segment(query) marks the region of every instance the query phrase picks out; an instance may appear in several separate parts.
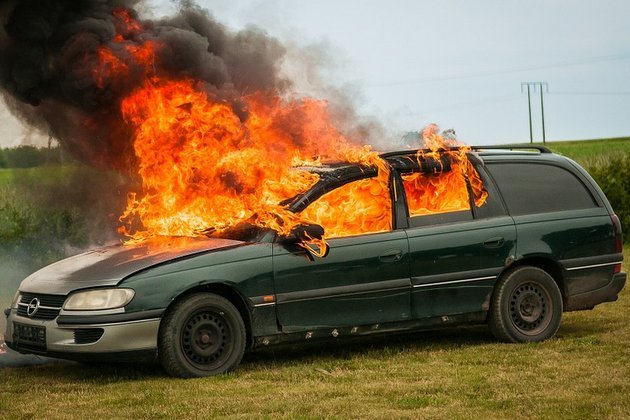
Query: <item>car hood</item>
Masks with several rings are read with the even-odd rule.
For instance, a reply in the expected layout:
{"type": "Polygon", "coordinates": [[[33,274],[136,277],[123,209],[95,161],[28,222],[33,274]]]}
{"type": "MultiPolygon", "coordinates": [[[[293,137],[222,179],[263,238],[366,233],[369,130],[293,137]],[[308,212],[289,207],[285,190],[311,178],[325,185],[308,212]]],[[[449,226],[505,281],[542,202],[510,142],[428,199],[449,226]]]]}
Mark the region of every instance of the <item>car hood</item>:
{"type": "Polygon", "coordinates": [[[48,294],[67,294],[73,290],[92,287],[109,286],[115,285],[128,276],[134,273],[169,260],[240,245],[246,242],[225,239],[209,238],[164,237],[152,239],[138,244],[126,245],[121,244],[92,250],[73,256],[47,266],[32,274],[23,281],[19,291],[26,292],[48,294]]]}

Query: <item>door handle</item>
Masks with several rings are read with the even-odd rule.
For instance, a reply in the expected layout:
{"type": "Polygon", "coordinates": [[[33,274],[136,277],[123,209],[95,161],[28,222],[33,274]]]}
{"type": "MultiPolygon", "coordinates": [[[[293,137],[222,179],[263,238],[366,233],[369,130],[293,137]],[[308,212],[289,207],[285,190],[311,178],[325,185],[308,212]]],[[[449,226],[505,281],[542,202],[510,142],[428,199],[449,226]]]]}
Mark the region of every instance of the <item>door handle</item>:
{"type": "Polygon", "coordinates": [[[483,242],[483,246],[487,248],[497,248],[503,245],[505,241],[506,240],[502,237],[493,237],[488,239],[483,242]]]}
{"type": "Polygon", "coordinates": [[[403,251],[401,250],[389,250],[379,256],[379,260],[382,262],[394,262],[398,261],[402,259],[403,251]]]}

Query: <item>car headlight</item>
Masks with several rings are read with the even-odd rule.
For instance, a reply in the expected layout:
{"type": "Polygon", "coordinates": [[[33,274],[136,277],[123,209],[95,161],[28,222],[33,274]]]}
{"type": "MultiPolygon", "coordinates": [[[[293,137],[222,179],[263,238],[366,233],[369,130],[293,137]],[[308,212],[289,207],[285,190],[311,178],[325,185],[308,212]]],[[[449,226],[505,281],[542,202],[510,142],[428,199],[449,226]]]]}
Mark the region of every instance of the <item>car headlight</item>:
{"type": "Polygon", "coordinates": [[[114,288],[116,289],[97,289],[73,293],[66,301],[63,307],[64,310],[99,310],[119,308],[129,303],[133,297],[135,293],[132,289],[114,288]]]}

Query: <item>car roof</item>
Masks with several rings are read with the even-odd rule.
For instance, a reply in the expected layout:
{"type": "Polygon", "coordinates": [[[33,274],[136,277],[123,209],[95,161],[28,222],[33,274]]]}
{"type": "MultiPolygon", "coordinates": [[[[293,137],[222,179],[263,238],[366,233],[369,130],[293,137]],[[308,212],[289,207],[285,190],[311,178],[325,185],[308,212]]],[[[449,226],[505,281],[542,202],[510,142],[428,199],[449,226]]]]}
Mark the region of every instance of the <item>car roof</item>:
{"type": "MultiPolygon", "coordinates": [[[[416,172],[435,172],[448,171],[450,167],[450,157],[448,151],[456,151],[462,149],[458,147],[451,147],[447,149],[438,149],[440,159],[434,159],[430,153],[435,151],[428,149],[409,149],[382,153],[378,155],[393,168],[403,172],[407,171],[416,172]],[[426,152],[428,157],[423,157],[421,152],[426,152]]],[[[294,169],[308,171],[317,174],[321,177],[330,180],[345,180],[350,178],[354,180],[377,175],[377,168],[357,163],[341,162],[328,162],[317,166],[301,166],[294,169]]],[[[513,145],[499,146],[494,145],[490,146],[463,146],[481,158],[489,157],[494,160],[498,157],[513,157],[524,156],[528,157],[539,156],[556,160],[561,157],[555,154],[545,146],[535,145],[513,145]]]]}
{"type": "MultiPolygon", "coordinates": [[[[357,163],[341,162],[328,162],[320,165],[295,167],[299,170],[305,170],[319,175],[319,180],[312,188],[285,201],[289,209],[295,212],[300,211],[323,194],[347,183],[362,179],[376,176],[379,172],[377,167],[357,163]]],[[[431,149],[411,149],[387,152],[379,155],[392,168],[402,173],[416,172],[431,173],[450,171],[452,154],[447,152],[460,150],[459,146],[446,149],[438,150],[439,158],[434,158],[431,149]],[[421,152],[427,152],[427,156],[423,156],[421,152]]],[[[567,159],[554,153],[545,146],[535,145],[528,145],[496,146],[464,146],[476,159],[482,161],[529,160],[533,158],[557,162],[562,161],[566,165],[567,159]]]]}
{"type": "MultiPolygon", "coordinates": [[[[537,145],[490,145],[488,146],[473,146],[451,147],[447,149],[438,149],[438,152],[447,150],[456,151],[465,148],[482,155],[486,155],[490,154],[495,155],[505,155],[526,154],[530,155],[547,154],[553,154],[553,152],[545,146],[537,145]]],[[[429,149],[412,149],[410,150],[393,151],[381,154],[380,157],[386,160],[393,157],[408,155],[415,155],[421,152],[433,152],[429,149]]]]}

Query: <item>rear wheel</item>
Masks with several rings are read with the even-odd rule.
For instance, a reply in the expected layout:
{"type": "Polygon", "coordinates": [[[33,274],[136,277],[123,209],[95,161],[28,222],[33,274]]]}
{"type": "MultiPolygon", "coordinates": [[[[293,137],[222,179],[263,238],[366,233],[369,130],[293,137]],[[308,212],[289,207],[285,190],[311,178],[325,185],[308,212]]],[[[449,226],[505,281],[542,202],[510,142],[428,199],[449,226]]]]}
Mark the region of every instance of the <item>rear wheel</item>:
{"type": "Polygon", "coordinates": [[[176,303],[168,311],[162,321],[158,339],[158,350],[161,363],[166,371],[172,376],[185,377],[198,377],[214,375],[232,370],[239,364],[244,352],[246,343],[245,326],[238,310],[226,299],[220,296],[208,293],[198,293],[190,296],[176,303]]]}
{"type": "Polygon", "coordinates": [[[491,330],[497,339],[506,342],[533,342],[542,341],[551,337],[557,332],[560,324],[563,310],[561,293],[554,279],[546,271],[530,266],[521,266],[507,273],[499,280],[494,293],[488,321],[491,330]]]}

